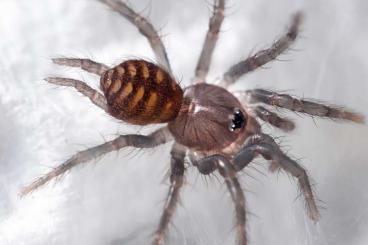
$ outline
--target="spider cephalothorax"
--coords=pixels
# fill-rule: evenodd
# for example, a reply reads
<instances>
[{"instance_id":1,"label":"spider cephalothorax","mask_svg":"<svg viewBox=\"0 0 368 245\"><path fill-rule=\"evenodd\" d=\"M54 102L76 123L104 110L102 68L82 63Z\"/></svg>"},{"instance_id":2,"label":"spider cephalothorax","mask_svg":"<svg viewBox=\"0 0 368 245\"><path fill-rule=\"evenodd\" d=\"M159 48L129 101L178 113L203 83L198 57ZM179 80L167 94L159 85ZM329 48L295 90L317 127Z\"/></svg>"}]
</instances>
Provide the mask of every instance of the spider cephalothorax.
<instances>
[{"instance_id":1,"label":"spider cephalothorax","mask_svg":"<svg viewBox=\"0 0 368 245\"><path fill-rule=\"evenodd\" d=\"M238 141L240 137L244 139L244 134L246 131L246 113L241 111L242 106L238 99L225 89L214 85L200 83L189 87L185 89L183 104L178 116L173 121L168 124L170 131L173 135L178 143L197 151L205 151L220 152L232 143Z\"/></svg>"},{"instance_id":2,"label":"spider cephalothorax","mask_svg":"<svg viewBox=\"0 0 368 245\"><path fill-rule=\"evenodd\" d=\"M245 217L245 203L243 191L236 175L258 155L271 162L271 169L280 168L295 177L306 202L309 217L316 222L319 214L307 173L297 162L287 156L271 136L262 133L259 119L286 132L293 130L295 126L291 120L281 117L271 110L276 107L320 117L364 123L364 116L340 107L335 107L309 100L298 99L289 95L261 89L242 91L235 95L229 92L226 88L238 80L241 76L262 66L287 50L297 37L301 18L300 12L294 15L290 26L285 35L276 40L270 48L258 52L228 69L219 85L212 85L205 83L212 55L224 16L225 0L215 1L212 17L195 73L192 85L182 89L174 79L163 43L152 25L144 18L136 13L124 3L118 0L99 0L132 22L149 41L157 58L158 64L142 60L128 60L112 68L88 59L58 58L53 60L55 64L78 67L100 76L100 88L103 94L79 80L58 77L46 78L48 82L59 85L73 87L86 96L96 105L114 117L135 125L145 125L155 123L168 123L148 136L140 135L122 135L113 140L77 153L65 162L23 189L22 194L27 194L69 170L76 165L86 162L110 152L129 146L141 148L150 148L170 141L174 141L171 153L170 189L163 213L153 240L154 245L163 244L165 232L177 204L185 173L184 160L187 155L200 173L206 175L218 170L223 177L236 207L236 228L239 245L247 244Z\"/></svg>"}]
</instances>

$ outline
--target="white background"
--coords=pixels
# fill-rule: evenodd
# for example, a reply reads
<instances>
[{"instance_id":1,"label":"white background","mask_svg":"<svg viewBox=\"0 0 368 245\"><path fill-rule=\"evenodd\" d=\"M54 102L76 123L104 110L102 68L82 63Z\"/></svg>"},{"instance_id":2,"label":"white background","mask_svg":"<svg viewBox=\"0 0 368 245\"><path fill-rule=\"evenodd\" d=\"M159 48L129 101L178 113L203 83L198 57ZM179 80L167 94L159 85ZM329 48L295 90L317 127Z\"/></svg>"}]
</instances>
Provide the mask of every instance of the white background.
<instances>
[{"instance_id":1,"label":"white background","mask_svg":"<svg viewBox=\"0 0 368 245\"><path fill-rule=\"evenodd\" d=\"M129 149L110 154L98 161L78 167L59 180L22 199L18 195L19 188L45 173L79 150L102 143L119 133L150 132L152 128L137 128L114 120L72 89L49 85L41 79L52 74L82 79L94 87L98 87L98 78L78 70L51 65L49 58L62 56L88 57L112 66L130 57L154 58L147 41L126 21L95 0L0 0L0 245L82 244L97 245L149 244L150 236L158 223L167 189L167 181L164 177L169 165L169 145L142 152ZM276 62L241 79L236 88L245 89L256 87L271 88L350 107L368 116L368 93L367 46L368 4L363 0L298 0L269 1L265 0L232 0L227 3L227 14L214 57L209 81L214 81L231 65L255 51L268 46L284 31L294 11L303 10L306 16L301 37L292 50L280 58L285 62ZM308 118L291 113L298 126L296 130L281 140L285 150L305 166L314 180L316 193L320 201L322 217L317 226L308 220L302 199L298 197L296 182L289 175L268 173L265 162L260 160L245 171L242 180L247 199L249 244L278 244L359 245L368 244L368 165L367 160L368 126ZM190 168L181 201L169 232L169 244L234 244L233 207L222 182L215 179L203 179L194 168ZM178 1L160 0L130 1L135 10L142 11L162 33L174 73L183 86L189 84L207 28L211 1L197 0ZM266 126L266 131L281 136L279 131Z\"/></svg>"}]
</instances>

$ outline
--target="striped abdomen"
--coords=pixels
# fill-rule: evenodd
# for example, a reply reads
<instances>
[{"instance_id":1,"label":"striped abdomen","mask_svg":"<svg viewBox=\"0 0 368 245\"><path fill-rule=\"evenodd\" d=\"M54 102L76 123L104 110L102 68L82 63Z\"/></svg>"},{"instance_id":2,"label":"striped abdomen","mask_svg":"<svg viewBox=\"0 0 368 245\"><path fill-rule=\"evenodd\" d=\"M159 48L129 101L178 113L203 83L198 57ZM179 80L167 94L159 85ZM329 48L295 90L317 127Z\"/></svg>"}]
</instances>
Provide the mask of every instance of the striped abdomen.
<instances>
[{"instance_id":1,"label":"striped abdomen","mask_svg":"<svg viewBox=\"0 0 368 245\"><path fill-rule=\"evenodd\" d=\"M173 78L164 70L160 67L150 62L143 60L128 60L113 68L106 71L101 77L100 84L107 100L110 114L115 117L124 121L134 124L142 125L154 123L162 123L172 121L177 115L180 109L183 95L183 91Z\"/></svg>"}]
</instances>

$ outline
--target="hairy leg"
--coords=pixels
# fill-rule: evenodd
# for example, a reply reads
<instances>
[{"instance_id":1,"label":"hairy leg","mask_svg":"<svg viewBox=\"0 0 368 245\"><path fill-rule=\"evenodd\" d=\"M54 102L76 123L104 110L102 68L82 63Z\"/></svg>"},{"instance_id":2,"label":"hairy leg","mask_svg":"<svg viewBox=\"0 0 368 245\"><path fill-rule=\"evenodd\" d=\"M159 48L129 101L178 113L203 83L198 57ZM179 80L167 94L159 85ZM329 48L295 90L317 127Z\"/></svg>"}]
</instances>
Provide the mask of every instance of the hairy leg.
<instances>
[{"instance_id":1,"label":"hairy leg","mask_svg":"<svg viewBox=\"0 0 368 245\"><path fill-rule=\"evenodd\" d=\"M185 150L179 145L175 144L171 152L171 168L170 183L170 187L167 198L165 203L164 210L162 215L157 229L154 236L153 245L159 245L163 244L165 232L171 219L173 215L179 199L180 190L184 182L184 175L185 165L184 167Z\"/></svg>"},{"instance_id":2,"label":"hairy leg","mask_svg":"<svg viewBox=\"0 0 368 245\"><path fill-rule=\"evenodd\" d=\"M205 82L206 77L208 72L212 57L213 52L217 41L220 30L221 25L224 18L225 0L214 0L215 2L213 6L213 14L209 22L209 27L202 49L196 68L195 73L194 83L198 83Z\"/></svg>"},{"instance_id":3,"label":"hairy leg","mask_svg":"<svg viewBox=\"0 0 368 245\"><path fill-rule=\"evenodd\" d=\"M160 64L163 65L166 70L171 74L171 69L167 54L164 46L159 35L155 29L152 24L143 17L138 14L125 3L120 0L97 0L103 3L110 7L114 11L115 11L121 15L138 28L139 32L147 38L154 53Z\"/></svg>"},{"instance_id":4,"label":"hairy leg","mask_svg":"<svg viewBox=\"0 0 368 245\"><path fill-rule=\"evenodd\" d=\"M190 154L192 153L189 153L190 160L193 166L197 167L198 170L201 174L208 175L214 172L218 167L218 162L219 160L218 155L213 155L201 158L200 158L196 156Z\"/></svg>"},{"instance_id":5,"label":"hairy leg","mask_svg":"<svg viewBox=\"0 0 368 245\"><path fill-rule=\"evenodd\" d=\"M84 150L79 152L60 165L55 168L51 171L43 176L37 179L29 185L24 187L21 191L21 195L23 196L37 189L51 180L55 178L60 176L79 164L87 162L102 156L110 152L115 151L128 146L139 148L152 148L154 147L172 140L172 137L167 128L166 127L158 130L147 136L141 135L122 135L111 141L106 142L103 144Z\"/></svg>"},{"instance_id":6,"label":"hairy leg","mask_svg":"<svg viewBox=\"0 0 368 245\"><path fill-rule=\"evenodd\" d=\"M307 173L298 163L291 159L283 153L273 138L267 135L263 134L256 134L248 138L243 148L234 156L233 161L235 167L237 171L241 170L246 166L259 154L263 156L267 160L271 160L273 164L277 164L283 169L298 179L300 189L305 199L307 206L309 216L313 221L317 221L319 217L319 214L317 206L315 202L314 197Z\"/></svg>"},{"instance_id":7,"label":"hairy leg","mask_svg":"<svg viewBox=\"0 0 368 245\"><path fill-rule=\"evenodd\" d=\"M238 245L247 245L246 228L246 222L245 199L244 194L242 190L241 186L236 176L236 170L233 165L228 159L221 155L212 155L198 160L193 157L191 160L201 173L207 175L218 169L221 175L224 177L226 185L230 193L232 199L235 205L236 219L236 229L238 237Z\"/></svg>"},{"instance_id":8,"label":"hairy leg","mask_svg":"<svg viewBox=\"0 0 368 245\"><path fill-rule=\"evenodd\" d=\"M105 96L82 81L73 79L56 77L50 77L45 79L48 82L55 85L73 87L79 92L90 99L92 103L93 103L105 111L108 112L107 103Z\"/></svg>"},{"instance_id":9,"label":"hairy leg","mask_svg":"<svg viewBox=\"0 0 368 245\"><path fill-rule=\"evenodd\" d=\"M277 113L272 112L261 106L256 106L254 109L254 111L258 117L264 121L269 123L274 126L286 132L292 131L295 127L295 124L289 119L280 117Z\"/></svg>"},{"instance_id":10,"label":"hairy leg","mask_svg":"<svg viewBox=\"0 0 368 245\"><path fill-rule=\"evenodd\" d=\"M293 111L304 113L314 116L336 119L352 121L358 123L364 123L364 116L360 114L346 109L342 107L332 106L307 100L296 98L291 96L287 94L282 94L266 90L261 89L247 90L243 95L250 98L250 103L262 103L287 109Z\"/></svg>"},{"instance_id":11,"label":"hairy leg","mask_svg":"<svg viewBox=\"0 0 368 245\"><path fill-rule=\"evenodd\" d=\"M236 229L238 237L238 245L247 245L246 226L246 218L245 203L245 199L243 191L239 182L236 176L236 171L230 161L223 157L219 162L218 168L220 173L224 178L228 189L231 194L233 201L235 205L236 221Z\"/></svg>"},{"instance_id":12,"label":"hairy leg","mask_svg":"<svg viewBox=\"0 0 368 245\"><path fill-rule=\"evenodd\" d=\"M109 67L103 64L95 62L95 61L88 59L68 58L54 58L52 59L53 63L60 65L74 67L78 67L88 72L93 73L100 76L106 71L110 68Z\"/></svg>"},{"instance_id":13,"label":"hairy leg","mask_svg":"<svg viewBox=\"0 0 368 245\"><path fill-rule=\"evenodd\" d=\"M277 58L281 54L290 48L290 47L296 39L299 32L299 27L302 20L302 15L299 11L293 16L291 24L286 34L277 39L270 48L260 51L256 53L250 57L234 65L228 69L225 73L222 80L221 85L226 87L232 84L238 80L242 76L256 69Z\"/></svg>"}]
</instances>

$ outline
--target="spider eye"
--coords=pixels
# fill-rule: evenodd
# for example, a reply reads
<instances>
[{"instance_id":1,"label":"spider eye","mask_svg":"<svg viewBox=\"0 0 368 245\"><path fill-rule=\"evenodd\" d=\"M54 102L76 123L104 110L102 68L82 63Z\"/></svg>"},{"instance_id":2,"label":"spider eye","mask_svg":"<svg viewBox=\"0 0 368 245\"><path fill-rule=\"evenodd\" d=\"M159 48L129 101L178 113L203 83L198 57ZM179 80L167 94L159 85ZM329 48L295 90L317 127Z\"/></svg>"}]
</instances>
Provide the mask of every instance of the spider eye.
<instances>
[{"instance_id":1,"label":"spider eye","mask_svg":"<svg viewBox=\"0 0 368 245\"><path fill-rule=\"evenodd\" d=\"M229 130L233 132L234 131L237 129L240 129L244 127L246 123L245 117L244 116L240 109L236 108L234 111L233 117L229 125Z\"/></svg>"}]
</instances>

